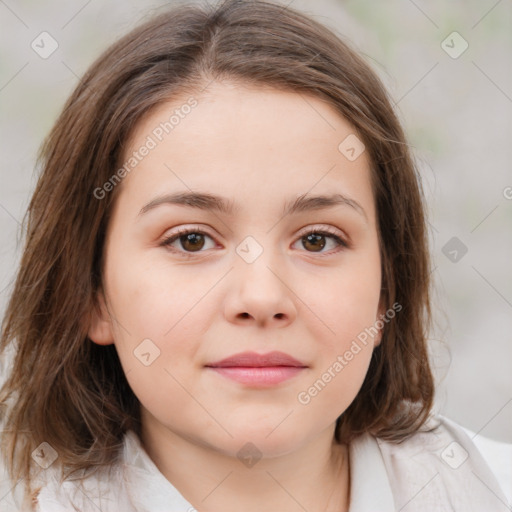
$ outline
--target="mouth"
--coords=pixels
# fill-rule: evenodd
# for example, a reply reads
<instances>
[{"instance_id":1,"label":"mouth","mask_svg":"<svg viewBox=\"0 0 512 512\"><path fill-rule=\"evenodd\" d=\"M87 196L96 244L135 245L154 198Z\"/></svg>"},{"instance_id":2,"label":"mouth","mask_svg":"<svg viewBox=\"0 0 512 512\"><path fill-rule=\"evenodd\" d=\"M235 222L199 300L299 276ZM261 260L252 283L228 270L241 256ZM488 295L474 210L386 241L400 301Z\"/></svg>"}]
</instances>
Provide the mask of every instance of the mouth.
<instances>
[{"instance_id":1,"label":"mouth","mask_svg":"<svg viewBox=\"0 0 512 512\"><path fill-rule=\"evenodd\" d=\"M205 365L205 367L210 369L223 377L251 387L269 387L279 384L292 378L305 370L308 366L285 353L275 351L265 354L258 354L254 352L245 352L237 354L216 362Z\"/></svg>"}]
</instances>

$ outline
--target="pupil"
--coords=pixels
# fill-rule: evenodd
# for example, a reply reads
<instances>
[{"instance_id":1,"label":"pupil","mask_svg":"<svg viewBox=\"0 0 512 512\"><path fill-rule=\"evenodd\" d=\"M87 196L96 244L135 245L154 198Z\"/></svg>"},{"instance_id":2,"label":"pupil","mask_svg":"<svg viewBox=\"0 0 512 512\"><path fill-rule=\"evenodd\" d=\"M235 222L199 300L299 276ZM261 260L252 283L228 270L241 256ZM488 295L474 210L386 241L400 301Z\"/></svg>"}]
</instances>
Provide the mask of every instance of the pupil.
<instances>
[{"instance_id":1,"label":"pupil","mask_svg":"<svg viewBox=\"0 0 512 512\"><path fill-rule=\"evenodd\" d=\"M325 246L325 239L324 235L318 234L310 234L303 238L304 247L308 249L308 244L311 250L317 252L322 250Z\"/></svg>"}]
</instances>

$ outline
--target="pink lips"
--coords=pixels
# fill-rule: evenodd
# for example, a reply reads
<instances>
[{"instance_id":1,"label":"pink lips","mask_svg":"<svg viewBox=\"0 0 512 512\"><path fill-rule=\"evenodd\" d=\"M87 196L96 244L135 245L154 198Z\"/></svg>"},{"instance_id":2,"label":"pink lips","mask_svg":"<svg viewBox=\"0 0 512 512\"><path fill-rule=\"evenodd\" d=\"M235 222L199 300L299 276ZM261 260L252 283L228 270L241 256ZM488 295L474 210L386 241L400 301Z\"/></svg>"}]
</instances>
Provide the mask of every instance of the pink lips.
<instances>
[{"instance_id":1,"label":"pink lips","mask_svg":"<svg viewBox=\"0 0 512 512\"><path fill-rule=\"evenodd\" d=\"M298 374L308 366L292 357L282 352L275 351L264 354L258 354L254 352L243 352L213 363L207 364L206 367L210 368L223 376L243 384L255 387L266 387L278 384L287 380Z\"/></svg>"}]
</instances>

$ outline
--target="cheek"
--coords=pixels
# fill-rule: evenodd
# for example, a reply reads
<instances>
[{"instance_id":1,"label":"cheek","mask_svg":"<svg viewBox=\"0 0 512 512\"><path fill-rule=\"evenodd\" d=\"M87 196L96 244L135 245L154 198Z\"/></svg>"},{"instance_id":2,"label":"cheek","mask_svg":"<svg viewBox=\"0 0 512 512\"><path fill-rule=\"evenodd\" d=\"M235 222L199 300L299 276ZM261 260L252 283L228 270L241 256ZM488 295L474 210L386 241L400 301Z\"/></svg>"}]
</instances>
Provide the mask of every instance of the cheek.
<instances>
[{"instance_id":1,"label":"cheek","mask_svg":"<svg viewBox=\"0 0 512 512\"><path fill-rule=\"evenodd\" d=\"M186 279L177 274L169 276L169 271L155 267L135 272L118 269L117 277L110 281L116 289L116 300L115 305L118 323L115 336L115 345L129 385L143 406L155 416L164 422L170 422L178 409L187 418L198 418L203 412L190 397L189 392L199 395L192 382L197 369L194 365L203 335L213 310L208 300L200 300L205 292L204 287L197 284L187 285Z\"/></svg>"},{"instance_id":2,"label":"cheek","mask_svg":"<svg viewBox=\"0 0 512 512\"><path fill-rule=\"evenodd\" d=\"M214 279L217 275L191 278L190 274L178 268L171 269L164 264L147 265L144 261L137 262L134 258L116 259L112 252L111 264L106 273L106 278L113 318L115 345L128 380L136 395L146 394L144 403L156 399L160 390L167 390L177 384L172 379L171 374L180 382L185 380L189 372L193 371L190 361L195 361L202 337L207 328L212 312L211 302L205 294L215 283Z\"/></svg>"},{"instance_id":3,"label":"cheek","mask_svg":"<svg viewBox=\"0 0 512 512\"><path fill-rule=\"evenodd\" d=\"M309 327L311 337L317 341L317 358L308 387L302 389L303 394L298 396L298 402L311 408L310 413L317 409L320 415L323 407L331 411L334 419L348 407L357 394L367 373L378 331L375 326L378 318L378 310L381 284L380 261L377 256L368 259L360 258L347 261L328 279L324 280L321 293L309 294L311 310L321 312L318 316L321 322L311 323ZM306 294L306 287L302 293Z\"/></svg>"},{"instance_id":4,"label":"cheek","mask_svg":"<svg viewBox=\"0 0 512 512\"><path fill-rule=\"evenodd\" d=\"M186 317L196 314L196 307L218 278L216 272L189 272L186 268L166 263L165 258L154 261L145 259L141 256L116 260L114 253L107 275L111 303L114 307L117 318L123 318L126 323L126 331L134 331L137 336L152 337L160 341L170 336L177 330L186 335L191 326ZM118 333L124 337L127 332Z\"/></svg>"},{"instance_id":5,"label":"cheek","mask_svg":"<svg viewBox=\"0 0 512 512\"><path fill-rule=\"evenodd\" d=\"M317 320L314 327L310 324L311 335L320 341L327 352L341 352L347 349L353 339L375 324L378 314L381 285L380 262L379 258L373 258L369 261L363 258L349 257L333 272L331 268L324 276L318 276L316 280L304 279L297 293L306 300L304 301Z\"/></svg>"},{"instance_id":6,"label":"cheek","mask_svg":"<svg viewBox=\"0 0 512 512\"><path fill-rule=\"evenodd\" d=\"M326 317L326 323L330 320L329 329L323 328L324 336L316 336L317 344L317 357L307 384L303 386L297 396L298 403L305 408L304 413L314 417L323 417L326 422L333 421L347 409L359 391L367 373L374 347L374 343L378 332L375 327L378 298L378 286L370 293L368 288L358 288L353 287L350 293L334 302L324 304L324 311L330 311L330 317Z\"/></svg>"},{"instance_id":7,"label":"cheek","mask_svg":"<svg viewBox=\"0 0 512 512\"><path fill-rule=\"evenodd\" d=\"M332 423L346 410L356 397L366 376L372 353L372 346L361 344L349 344L348 348L328 359L318 370L308 386L301 390L297 396L297 401L304 414L310 417L322 418L323 422L327 425Z\"/></svg>"}]
</instances>

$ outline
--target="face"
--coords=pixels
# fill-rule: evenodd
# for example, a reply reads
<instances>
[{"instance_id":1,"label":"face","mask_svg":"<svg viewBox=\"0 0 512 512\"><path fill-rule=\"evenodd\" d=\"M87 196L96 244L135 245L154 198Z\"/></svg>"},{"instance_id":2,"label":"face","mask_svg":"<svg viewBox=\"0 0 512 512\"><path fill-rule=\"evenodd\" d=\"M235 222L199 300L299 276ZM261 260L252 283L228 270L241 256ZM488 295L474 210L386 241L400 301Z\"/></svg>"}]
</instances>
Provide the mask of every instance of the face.
<instances>
[{"instance_id":1,"label":"face","mask_svg":"<svg viewBox=\"0 0 512 512\"><path fill-rule=\"evenodd\" d=\"M144 427L234 456L246 442L253 442L264 455L272 456L291 452L322 435L333 436L335 420L353 401L366 375L373 349L381 335L368 336L363 344L361 334L378 320L381 278L376 216L367 152L359 153L353 127L321 99L309 95L218 82L192 101L186 97L159 107L140 123L128 144L126 161L138 151L138 164L123 180L108 228L101 308L91 323L89 337L98 344L114 343L130 385L141 404ZM165 123L178 110L172 129Z\"/></svg>"}]
</instances>

